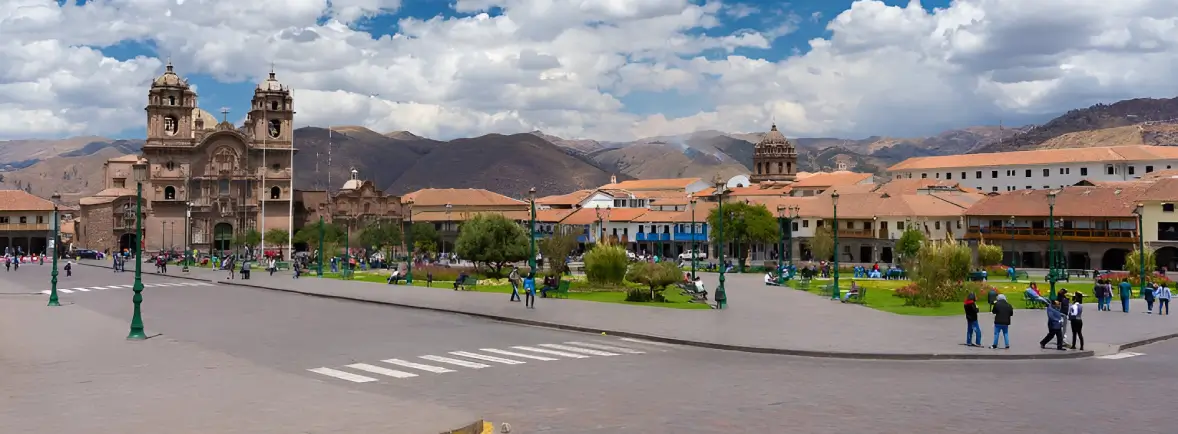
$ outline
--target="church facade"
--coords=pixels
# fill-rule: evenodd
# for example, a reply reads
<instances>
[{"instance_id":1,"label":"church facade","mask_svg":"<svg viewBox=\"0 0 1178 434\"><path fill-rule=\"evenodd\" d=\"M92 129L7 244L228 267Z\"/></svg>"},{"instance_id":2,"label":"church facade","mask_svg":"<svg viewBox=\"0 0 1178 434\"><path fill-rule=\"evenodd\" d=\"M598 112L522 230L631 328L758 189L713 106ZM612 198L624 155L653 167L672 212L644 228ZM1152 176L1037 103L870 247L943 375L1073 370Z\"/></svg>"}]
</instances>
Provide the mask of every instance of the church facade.
<instances>
[{"instance_id":1,"label":"church facade","mask_svg":"<svg viewBox=\"0 0 1178 434\"><path fill-rule=\"evenodd\" d=\"M289 88L279 83L273 71L255 90L244 125L235 126L224 117L219 121L197 105L197 94L169 63L164 74L154 80L147 96L147 138L141 154L110 159L104 165L105 189L80 201L81 225L78 236L78 246L91 249L116 251L135 248L135 166L146 167L146 178L142 183L143 245L148 251L197 249L203 252L232 250L236 236L252 229L264 234L273 229L292 231L293 166L293 100ZM266 246L287 248L289 239L273 240L265 239Z\"/></svg>"},{"instance_id":2,"label":"church facade","mask_svg":"<svg viewBox=\"0 0 1178 434\"><path fill-rule=\"evenodd\" d=\"M751 182L755 184L767 182L778 182L791 183L797 180L797 173L798 169L796 149L773 124L770 131L754 147L754 172L750 178Z\"/></svg>"}]
</instances>

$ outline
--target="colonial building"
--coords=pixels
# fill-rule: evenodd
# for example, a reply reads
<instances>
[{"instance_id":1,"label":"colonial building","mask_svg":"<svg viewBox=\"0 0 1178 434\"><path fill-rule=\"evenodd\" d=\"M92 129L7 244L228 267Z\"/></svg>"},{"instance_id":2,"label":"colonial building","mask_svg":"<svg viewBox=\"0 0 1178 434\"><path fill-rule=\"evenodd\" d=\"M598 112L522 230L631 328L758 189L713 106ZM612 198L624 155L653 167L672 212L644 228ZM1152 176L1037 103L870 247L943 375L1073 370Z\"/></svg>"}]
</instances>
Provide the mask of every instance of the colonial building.
<instances>
[{"instance_id":1,"label":"colonial building","mask_svg":"<svg viewBox=\"0 0 1178 434\"><path fill-rule=\"evenodd\" d=\"M54 203L21 190L0 190L0 253L17 254L43 253L47 250L48 241L52 236L52 223L54 207Z\"/></svg>"},{"instance_id":2,"label":"colonial building","mask_svg":"<svg viewBox=\"0 0 1178 434\"><path fill-rule=\"evenodd\" d=\"M297 191L295 198L296 228L316 224L322 216L324 222L338 224L343 228L358 232L372 224L391 224L400 225L403 214L400 197L388 194L378 188L369 180L361 179L359 172L353 168L350 177L338 191L331 193L327 191Z\"/></svg>"},{"instance_id":3,"label":"colonial building","mask_svg":"<svg viewBox=\"0 0 1178 434\"><path fill-rule=\"evenodd\" d=\"M439 248L439 252L453 252L461 223L479 214L500 214L513 221L520 222L526 227L531 215L528 202L515 199L483 189L434 189L430 188L407 193L402 197L402 201L412 214L411 221L415 223L432 223L441 238L442 244Z\"/></svg>"},{"instance_id":4,"label":"colonial building","mask_svg":"<svg viewBox=\"0 0 1178 434\"><path fill-rule=\"evenodd\" d=\"M770 130L754 148L754 172L751 177L751 183L759 183L768 181L785 182L791 182L795 180L798 167L797 162L797 153L795 147L778 130L774 123Z\"/></svg>"},{"instance_id":5,"label":"colonial building","mask_svg":"<svg viewBox=\"0 0 1178 434\"><path fill-rule=\"evenodd\" d=\"M892 179L933 179L959 182L962 186L984 192L1004 192L1020 190L1051 189L1074 185L1083 180L1096 181L1123 181L1136 179L1155 171L1178 168L1178 147L1140 145L1135 146L1053 149L995 153L921 157L911 158L888 168L888 177Z\"/></svg>"},{"instance_id":6,"label":"colonial building","mask_svg":"<svg viewBox=\"0 0 1178 434\"><path fill-rule=\"evenodd\" d=\"M164 74L154 80L147 94L147 138L141 155L113 158L104 165L106 188L94 196L81 199L82 227L78 234L79 246L99 250L136 248L134 229L136 184L142 181L143 199L143 246L149 250L195 248L203 251L232 249L234 236L252 229L264 233L271 229L292 230L293 169L291 165L293 149L293 99L288 88L277 81L274 71L256 88L244 126L235 126L224 118L218 123L209 113L197 107L197 94L169 63ZM146 168L145 180L135 180L136 166ZM289 240L265 240L265 244L286 246ZM185 242L185 228L191 237Z\"/></svg>"}]
</instances>

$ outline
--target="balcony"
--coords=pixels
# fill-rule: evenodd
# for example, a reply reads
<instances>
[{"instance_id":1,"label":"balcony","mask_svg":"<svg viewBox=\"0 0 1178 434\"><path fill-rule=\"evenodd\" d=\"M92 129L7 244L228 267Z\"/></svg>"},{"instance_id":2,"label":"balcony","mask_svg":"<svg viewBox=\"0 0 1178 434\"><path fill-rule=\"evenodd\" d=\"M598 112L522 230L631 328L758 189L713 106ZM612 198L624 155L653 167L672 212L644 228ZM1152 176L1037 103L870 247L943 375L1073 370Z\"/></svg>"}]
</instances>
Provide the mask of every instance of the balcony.
<instances>
[{"instance_id":1,"label":"balcony","mask_svg":"<svg viewBox=\"0 0 1178 434\"><path fill-rule=\"evenodd\" d=\"M1077 241L1131 243L1137 240L1137 230L1055 228L1055 238L1067 241ZM1029 241L1045 241L1049 239L1050 228L1031 228L1019 227L1011 228L993 227L981 228L972 225L966 233L965 239L978 239L984 236L989 240L998 241L1011 239Z\"/></svg>"},{"instance_id":2,"label":"balcony","mask_svg":"<svg viewBox=\"0 0 1178 434\"><path fill-rule=\"evenodd\" d=\"M841 238L876 238L875 230L867 229L838 229L838 236Z\"/></svg>"},{"instance_id":3,"label":"balcony","mask_svg":"<svg viewBox=\"0 0 1178 434\"><path fill-rule=\"evenodd\" d=\"M637 233L635 240L640 242L645 241L671 241L671 234L667 233Z\"/></svg>"},{"instance_id":4,"label":"balcony","mask_svg":"<svg viewBox=\"0 0 1178 434\"><path fill-rule=\"evenodd\" d=\"M277 171L270 168L263 167L259 167L257 171L257 176L267 179L290 179L292 175L292 171L291 168L285 168Z\"/></svg>"},{"instance_id":5,"label":"balcony","mask_svg":"<svg viewBox=\"0 0 1178 434\"><path fill-rule=\"evenodd\" d=\"M0 223L0 231L47 231L51 230L51 225L47 223L43 224L17 223Z\"/></svg>"}]
</instances>

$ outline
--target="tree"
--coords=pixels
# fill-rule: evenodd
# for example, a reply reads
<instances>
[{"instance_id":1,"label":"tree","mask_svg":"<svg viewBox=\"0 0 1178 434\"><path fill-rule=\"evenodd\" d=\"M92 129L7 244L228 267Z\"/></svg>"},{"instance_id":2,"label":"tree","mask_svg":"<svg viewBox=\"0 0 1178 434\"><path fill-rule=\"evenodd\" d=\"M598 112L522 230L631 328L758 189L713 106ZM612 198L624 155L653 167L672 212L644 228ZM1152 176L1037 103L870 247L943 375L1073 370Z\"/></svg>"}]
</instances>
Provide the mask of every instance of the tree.
<instances>
[{"instance_id":1,"label":"tree","mask_svg":"<svg viewBox=\"0 0 1178 434\"><path fill-rule=\"evenodd\" d=\"M552 235L539 241L538 246L540 252L545 259L550 275L560 275L568 270L566 259L578 245L577 235L575 232L565 229L572 229L561 225L555 225Z\"/></svg>"},{"instance_id":2,"label":"tree","mask_svg":"<svg viewBox=\"0 0 1178 434\"><path fill-rule=\"evenodd\" d=\"M324 222L321 227L320 222L317 221L309 225L303 227L297 231L294 237L294 242L306 244L311 251L317 251L320 247L320 230L322 227L323 241L323 255L326 260L333 256L339 251L340 245L346 236L345 231L337 225Z\"/></svg>"},{"instance_id":3,"label":"tree","mask_svg":"<svg viewBox=\"0 0 1178 434\"><path fill-rule=\"evenodd\" d=\"M478 214L463 224L456 242L455 249L460 256L468 260L485 265L491 269L495 275L499 275L506 264L528 259L530 248L528 236L523 227L500 214Z\"/></svg>"},{"instance_id":4,"label":"tree","mask_svg":"<svg viewBox=\"0 0 1178 434\"><path fill-rule=\"evenodd\" d=\"M288 240L288 231L284 229L274 228L266 231L265 235L265 239L268 245L273 246L285 246Z\"/></svg>"},{"instance_id":5,"label":"tree","mask_svg":"<svg viewBox=\"0 0 1178 434\"><path fill-rule=\"evenodd\" d=\"M834 252L834 247L833 232L827 226L819 227L815 230L815 235L812 239L810 245L811 252L814 260L827 260L831 259Z\"/></svg>"},{"instance_id":6,"label":"tree","mask_svg":"<svg viewBox=\"0 0 1178 434\"><path fill-rule=\"evenodd\" d=\"M431 254L437 252L437 247L441 241L440 236L435 227L432 223L417 222L412 224L409 229L411 235L414 249L419 252L425 252Z\"/></svg>"},{"instance_id":7,"label":"tree","mask_svg":"<svg viewBox=\"0 0 1178 434\"><path fill-rule=\"evenodd\" d=\"M1141 251L1135 248L1133 251L1126 255L1125 266L1125 270L1133 277L1138 278L1141 270ZM1148 243L1145 247L1145 268L1147 277L1148 282L1154 271L1156 263L1156 258L1155 253Z\"/></svg>"},{"instance_id":8,"label":"tree","mask_svg":"<svg viewBox=\"0 0 1178 434\"><path fill-rule=\"evenodd\" d=\"M259 245L261 241L261 233L255 229L249 229L243 232L238 232L234 237L234 244L239 245L237 246L251 247Z\"/></svg>"},{"instance_id":9,"label":"tree","mask_svg":"<svg viewBox=\"0 0 1178 434\"><path fill-rule=\"evenodd\" d=\"M901 264L906 268L910 268L910 262L916 258L922 246L926 240L925 235L911 223L905 230L896 244L896 251Z\"/></svg>"},{"instance_id":10,"label":"tree","mask_svg":"<svg viewBox=\"0 0 1178 434\"><path fill-rule=\"evenodd\" d=\"M984 267L997 265L1001 263L1003 256L1002 248L999 246L982 243L978 247L978 262Z\"/></svg>"},{"instance_id":11,"label":"tree","mask_svg":"<svg viewBox=\"0 0 1178 434\"><path fill-rule=\"evenodd\" d=\"M637 262L629 266L625 278L632 282L645 284L649 287L652 301L661 299L656 297L656 293L660 292L668 286L677 282L683 278L680 268L672 262Z\"/></svg>"},{"instance_id":12,"label":"tree","mask_svg":"<svg viewBox=\"0 0 1178 434\"><path fill-rule=\"evenodd\" d=\"M386 257L391 257L391 249L402 243L402 234L400 228L395 222L387 221L379 221L377 222L370 222L360 233L358 237L359 242L363 247L377 251L386 251Z\"/></svg>"},{"instance_id":13,"label":"tree","mask_svg":"<svg viewBox=\"0 0 1178 434\"><path fill-rule=\"evenodd\" d=\"M723 217L723 243L735 243L740 271L744 272L744 265L748 252L748 247L753 243L766 243L776 241L779 236L779 229L775 218L764 205L739 202L724 203L723 209L724 215L719 214L719 206L708 214L708 223L711 228L719 229L718 224ZM712 230L710 234L713 244L720 241L717 237L719 230Z\"/></svg>"},{"instance_id":14,"label":"tree","mask_svg":"<svg viewBox=\"0 0 1178 434\"><path fill-rule=\"evenodd\" d=\"M591 283L599 285L622 285L627 272L628 256L625 249L621 246L605 244L596 244L584 257L586 279Z\"/></svg>"}]
</instances>

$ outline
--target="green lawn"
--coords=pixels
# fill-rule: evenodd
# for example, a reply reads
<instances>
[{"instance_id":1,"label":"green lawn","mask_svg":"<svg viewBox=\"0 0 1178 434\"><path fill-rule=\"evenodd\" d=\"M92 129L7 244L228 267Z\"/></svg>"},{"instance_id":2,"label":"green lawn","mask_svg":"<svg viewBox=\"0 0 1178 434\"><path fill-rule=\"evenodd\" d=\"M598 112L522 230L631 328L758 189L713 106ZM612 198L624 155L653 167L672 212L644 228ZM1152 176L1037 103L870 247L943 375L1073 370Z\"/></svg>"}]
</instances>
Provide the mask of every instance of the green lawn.
<instances>
[{"instance_id":1,"label":"green lawn","mask_svg":"<svg viewBox=\"0 0 1178 434\"><path fill-rule=\"evenodd\" d=\"M691 297L680 294L679 289L669 288L663 292L667 302L631 302L625 301L626 294L624 289L593 289L588 287L586 283L574 281L567 299L575 300L612 303L680 309L710 309L709 305L702 303L690 303ZM473 290L479 292L511 294L511 285L499 283L502 279L493 280L490 285L483 285L480 278L480 283ZM387 283L387 275L368 272L356 272L351 280L383 284ZM454 281L442 281L434 280L432 287L441 290L452 290ZM325 272L323 278L342 279L341 274ZM426 287L425 279L414 278L413 286ZM306 277L315 278L314 273L308 273ZM399 286L404 286L403 282Z\"/></svg>"},{"instance_id":2,"label":"green lawn","mask_svg":"<svg viewBox=\"0 0 1178 434\"><path fill-rule=\"evenodd\" d=\"M904 299L895 296L893 291L912 282L905 280L877 280L855 279L854 281L861 287L867 288L866 306L883 311L904 315L925 316L947 316L964 315L962 301L945 302L938 307L917 307L904 305ZM1024 283L1012 283L1008 281L990 281L986 283L996 288L998 292L1006 295L1008 300L1015 309L1024 309L1023 292L1028 284ZM1070 284L1066 283L1057 284L1057 289L1064 288L1071 290L1078 290L1086 295L1086 302L1094 301L1091 290L1092 282ZM832 279L814 279L808 292L821 296L831 297L832 291L822 291L822 287L832 283ZM986 294L976 294L981 310L986 311L989 307L986 303ZM840 290L844 293L850 286L852 279L840 279ZM1039 284L1040 291L1044 296L1048 296L1048 286ZM1119 302L1118 296L1114 293L1114 305Z\"/></svg>"}]
</instances>

